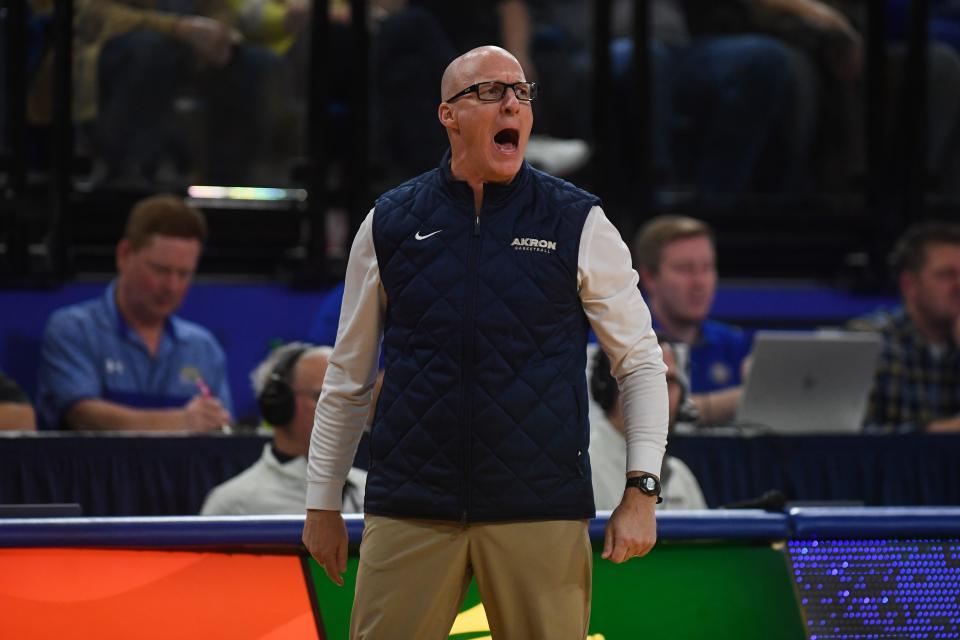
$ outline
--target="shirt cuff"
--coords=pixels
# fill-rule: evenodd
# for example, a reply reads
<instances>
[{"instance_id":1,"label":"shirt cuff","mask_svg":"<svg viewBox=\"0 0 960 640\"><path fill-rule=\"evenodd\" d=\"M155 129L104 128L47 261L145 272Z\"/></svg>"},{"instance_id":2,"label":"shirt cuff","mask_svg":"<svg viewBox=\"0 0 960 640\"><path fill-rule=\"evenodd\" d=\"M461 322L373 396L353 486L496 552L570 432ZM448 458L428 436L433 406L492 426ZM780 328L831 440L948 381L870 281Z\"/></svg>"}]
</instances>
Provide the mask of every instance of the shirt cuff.
<instances>
[{"instance_id":1,"label":"shirt cuff","mask_svg":"<svg viewBox=\"0 0 960 640\"><path fill-rule=\"evenodd\" d=\"M306 509L311 509L341 511L342 507L342 501L344 482L311 482L307 482Z\"/></svg>"},{"instance_id":2,"label":"shirt cuff","mask_svg":"<svg viewBox=\"0 0 960 640\"><path fill-rule=\"evenodd\" d=\"M644 447L627 448L627 463L626 472L636 471L653 474L659 477L661 473L663 454L657 450Z\"/></svg>"}]
</instances>

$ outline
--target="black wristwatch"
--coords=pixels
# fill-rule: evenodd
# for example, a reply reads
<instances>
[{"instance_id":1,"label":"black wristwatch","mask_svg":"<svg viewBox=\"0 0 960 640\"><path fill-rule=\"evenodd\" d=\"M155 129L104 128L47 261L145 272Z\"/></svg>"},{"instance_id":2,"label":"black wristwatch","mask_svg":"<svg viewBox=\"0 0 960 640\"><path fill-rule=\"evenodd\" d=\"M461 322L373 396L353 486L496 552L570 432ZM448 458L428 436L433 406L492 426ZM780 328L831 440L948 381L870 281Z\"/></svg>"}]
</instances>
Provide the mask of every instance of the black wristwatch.
<instances>
[{"instance_id":1,"label":"black wristwatch","mask_svg":"<svg viewBox=\"0 0 960 640\"><path fill-rule=\"evenodd\" d=\"M638 489L644 494L653 497L657 497L657 504L662 503L661 490L661 484L658 478L651 474L644 474L639 476L627 478L626 483L626 488L633 487Z\"/></svg>"}]
</instances>

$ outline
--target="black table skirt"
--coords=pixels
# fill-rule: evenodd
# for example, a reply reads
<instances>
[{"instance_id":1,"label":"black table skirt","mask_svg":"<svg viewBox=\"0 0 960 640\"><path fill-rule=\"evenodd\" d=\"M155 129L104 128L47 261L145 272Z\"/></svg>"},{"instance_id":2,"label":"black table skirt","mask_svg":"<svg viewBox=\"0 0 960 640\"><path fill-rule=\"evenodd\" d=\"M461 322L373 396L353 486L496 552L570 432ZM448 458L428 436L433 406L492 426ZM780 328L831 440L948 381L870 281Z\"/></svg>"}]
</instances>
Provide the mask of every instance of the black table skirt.
<instances>
[{"instance_id":1,"label":"black table skirt","mask_svg":"<svg viewBox=\"0 0 960 640\"><path fill-rule=\"evenodd\" d=\"M793 501L860 503L871 506L896 505L960 505L960 436L937 435L859 436L818 437L741 437L675 436L667 450L685 461L696 474L710 507L756 498L769 489L780 489ZM187 515L197 513L209 489L255 463L268 439L261 436L181 435L149 436L81 435L69 433L0 438L0 504L78 502L86 515ZM366 466L362 454L356 463ZM366 446L361 442L360 453L366 454Z\"/></svg>"}]
</instances>

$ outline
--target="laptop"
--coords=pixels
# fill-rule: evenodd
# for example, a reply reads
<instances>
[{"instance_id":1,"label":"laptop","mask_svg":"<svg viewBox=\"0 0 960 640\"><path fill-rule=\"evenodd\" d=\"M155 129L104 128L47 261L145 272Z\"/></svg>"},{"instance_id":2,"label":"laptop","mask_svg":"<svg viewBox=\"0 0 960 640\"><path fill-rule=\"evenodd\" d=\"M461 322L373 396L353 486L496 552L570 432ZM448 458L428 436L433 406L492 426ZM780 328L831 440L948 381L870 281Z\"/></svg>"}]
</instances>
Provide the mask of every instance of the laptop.
<instances>
[{"instance_id":1,"label":"laptop","mask_svg":"<svg viewBox=\"0 0 960 640\"><path fill-rule=\"evenodd\" d=\"M738 427L779 434L844 433L857 433L861 431L870 391L874 381L875 371L882 345L881 337L876 333L833 331L801 332L758 331L753 342L752 363L737 412L735 423Z\"/></svg>"}]
</instances>

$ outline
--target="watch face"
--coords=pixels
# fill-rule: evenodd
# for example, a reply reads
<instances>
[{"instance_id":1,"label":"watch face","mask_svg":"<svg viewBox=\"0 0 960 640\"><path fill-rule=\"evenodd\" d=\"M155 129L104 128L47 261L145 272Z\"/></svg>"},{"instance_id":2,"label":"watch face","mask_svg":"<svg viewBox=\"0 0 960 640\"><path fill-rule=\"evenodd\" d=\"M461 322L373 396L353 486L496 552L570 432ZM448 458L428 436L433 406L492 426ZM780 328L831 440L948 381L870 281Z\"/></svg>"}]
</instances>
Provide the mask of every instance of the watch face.
<instances>
[{"instance_id":1,"label":"watch face","mask_svg":"<svg viewBox=\"0 0 960 640\"><path fill-rule=\"evenodd\" d=\"M654 492L656 489L656 482L653 477L647 476L641 480L644 490L648 492Z\"/></svg>"}]
</instances>

